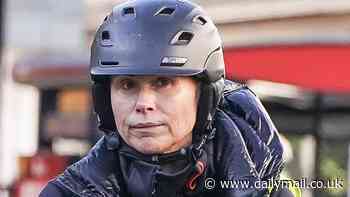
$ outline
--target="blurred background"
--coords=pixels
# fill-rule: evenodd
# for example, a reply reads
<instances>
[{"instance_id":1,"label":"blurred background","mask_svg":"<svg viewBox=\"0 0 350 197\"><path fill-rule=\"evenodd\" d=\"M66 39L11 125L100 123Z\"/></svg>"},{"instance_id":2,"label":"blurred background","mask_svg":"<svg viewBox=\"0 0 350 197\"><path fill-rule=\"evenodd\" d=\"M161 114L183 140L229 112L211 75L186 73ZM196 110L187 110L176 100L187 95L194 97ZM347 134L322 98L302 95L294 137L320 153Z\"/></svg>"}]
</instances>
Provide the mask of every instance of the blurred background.
<instances>
[{"instance_id":1,"label":"blurred background","mask_svg":"<svg viewBox=\"0 0 350 197\"><path fill-rule=\"evenodd\" d=\"M197 0L210 14L218 27L223 39L225 57L228 78L246 84L254 90L266 107L284 140L286 165L284 176L299 180L303 178L325 180L342 181L342 188L334 183L323 189L302 189L304 197L341 197L350 196L348 182L350 163L350 37L350 0L319 1L303 0ZM93 35L98 25L111 10L112 6L121 2L117 0L48 0L44 1L28 0L0 0L0 130L0 197L35 197L48 180L85 154L101 135L96 128L96 122L91 105L90 86L88 75L89 49Z\"/></svg>"}]
</instances>

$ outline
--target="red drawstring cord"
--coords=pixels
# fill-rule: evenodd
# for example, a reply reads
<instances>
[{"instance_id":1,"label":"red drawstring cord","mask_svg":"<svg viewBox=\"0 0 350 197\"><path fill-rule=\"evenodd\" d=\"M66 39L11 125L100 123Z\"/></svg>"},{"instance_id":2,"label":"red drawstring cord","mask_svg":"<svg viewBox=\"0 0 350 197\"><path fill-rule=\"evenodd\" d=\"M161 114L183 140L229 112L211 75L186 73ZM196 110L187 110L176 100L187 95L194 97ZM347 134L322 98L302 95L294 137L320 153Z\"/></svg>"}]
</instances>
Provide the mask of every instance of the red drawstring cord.
<instances>
[{"instance_id":1,"label":"red drawstring cord","mask_svg":"<svg viewBox=\"0 0 350 197\"><path fill-rule=\"evenodd\" d=\"M197 184L196 179L203 174L205 168L205 164L201 161L199 159L196 163L196 165L197 173L195 174L187 181L186 186L189 190L193 191L196 188Z\"/></svg>"}]
</instances>

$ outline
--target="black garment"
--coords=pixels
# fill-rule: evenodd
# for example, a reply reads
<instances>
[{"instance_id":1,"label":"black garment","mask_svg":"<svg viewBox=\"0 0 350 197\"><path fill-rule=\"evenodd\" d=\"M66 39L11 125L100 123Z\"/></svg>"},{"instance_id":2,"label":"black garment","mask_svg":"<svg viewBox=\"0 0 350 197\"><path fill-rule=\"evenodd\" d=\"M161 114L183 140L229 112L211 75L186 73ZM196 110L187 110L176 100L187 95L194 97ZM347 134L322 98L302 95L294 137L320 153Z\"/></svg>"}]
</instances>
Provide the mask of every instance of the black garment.
<instances>
[{"instance_id":1,"label":"black garment","mask_svg":"<svg viewBox=\"0 0 350 197\"><path fill-rule=\"evenodd\" d=\"M86 157L66 169L64 173L51 181L41 193L39 197L93 196L116 197L137 197L164 196L168 197L191 196L199 197L214 196L236 197L255 196L263 196L267 193L267 189L261 189L252 187L255 181L267 180L271 178L278 178L282 167L282 146L277 131L264 108L254 94L247 87L235 88L233 83L226 81L227 88L224 97L216 114L213 127L215 135L209 137L200 154L195 154L194 147L188 147L172 154L149 157L138 153L130 148L126 148L123 142L113 133L105 136L94 146ZM242 185L238 187L227 189L220 188L220 180L249 181L250 187L246 188ZM172 170L165 167L181 157L184 162L178 170ZM208 177L216 180L216 187L212 189L205 188L205 181ZM198 160L205 165L204 171L200 171Z\"/></svg>"}]
</instances>

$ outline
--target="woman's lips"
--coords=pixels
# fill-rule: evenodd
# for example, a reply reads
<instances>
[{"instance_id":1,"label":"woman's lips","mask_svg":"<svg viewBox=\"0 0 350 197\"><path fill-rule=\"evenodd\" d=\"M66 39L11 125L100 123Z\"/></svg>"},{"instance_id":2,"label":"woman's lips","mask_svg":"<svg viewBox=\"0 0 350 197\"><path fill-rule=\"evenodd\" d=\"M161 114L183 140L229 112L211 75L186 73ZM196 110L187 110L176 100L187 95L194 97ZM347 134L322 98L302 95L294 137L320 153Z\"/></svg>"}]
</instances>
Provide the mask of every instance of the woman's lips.
<instances>
[{"instance_id":1,"label":"woman's lips","mask_svg":"<svg viewBox=\"0 0 350 197\"><path fill-rule=\"evenodd\" d=\"M158 128L165 125L161 123L138 123L140 124L130 125L130 133L138 138L153 137L157 136L158 135L157 133L159 132L157 128Z\"/></svg>"},{"instance_id":2,"label":"woman's lips","mask_svg":"<svg viewBox=\"0 0 350 197\"><path fill-rule=\"evenodd\" d=\"M149 128L161 126L164 124L161 123L137 123L139 124L131 125L130 128L137 129Z\"/></svg>"}]
</instances>

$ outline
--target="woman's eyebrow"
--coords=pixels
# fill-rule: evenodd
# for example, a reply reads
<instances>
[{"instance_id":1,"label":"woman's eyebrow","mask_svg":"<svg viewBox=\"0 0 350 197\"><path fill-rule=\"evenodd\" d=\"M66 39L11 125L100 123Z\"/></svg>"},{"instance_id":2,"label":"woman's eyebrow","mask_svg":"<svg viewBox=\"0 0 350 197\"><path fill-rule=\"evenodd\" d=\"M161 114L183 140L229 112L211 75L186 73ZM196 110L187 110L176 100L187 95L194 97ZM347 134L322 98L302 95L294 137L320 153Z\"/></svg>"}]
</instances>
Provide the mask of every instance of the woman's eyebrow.
<instances>
[{"instance_id":1,"label":"woman's eyebrow","mask_svg":"<svg viewBox=\"0 0 350 197\"><path fill-rule=\"evenodd\" d=\"M115 81L119 82L126 79L132 79L132 77L128 76L119 76L121 77L117 77L113 78L113 81Z\"/></svg>"}]
</instances>

